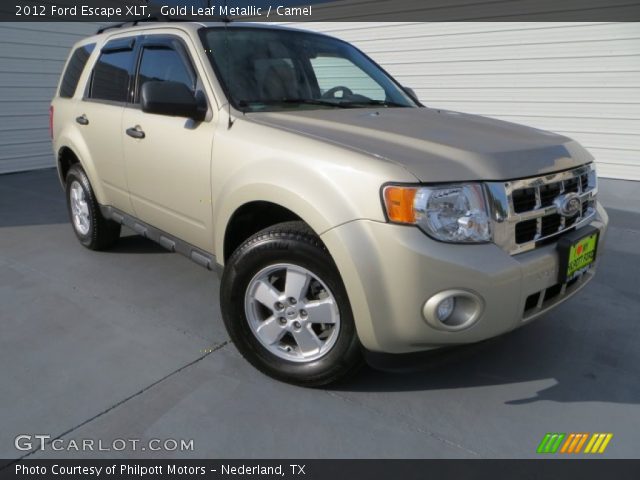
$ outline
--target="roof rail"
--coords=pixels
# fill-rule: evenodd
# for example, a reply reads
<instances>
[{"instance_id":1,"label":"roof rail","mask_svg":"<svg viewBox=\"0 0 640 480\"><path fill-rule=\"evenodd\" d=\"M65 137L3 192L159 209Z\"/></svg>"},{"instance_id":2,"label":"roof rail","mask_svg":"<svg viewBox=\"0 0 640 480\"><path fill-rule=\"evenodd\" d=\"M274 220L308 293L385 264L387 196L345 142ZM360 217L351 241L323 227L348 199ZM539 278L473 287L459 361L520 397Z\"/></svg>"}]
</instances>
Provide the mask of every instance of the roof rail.
<instances>
[{"instance_id":1,"label":"roof rail","mask_svg":"<svg viewBox=\"0 0 640 480\"><path fill-rule=\"evenodd\" d=\"M147 17L135 18L126 22L116 23L104 26L98 29L96 33L100 34L108 30L113 29L136 26L141 23L150 22L194 22L193 18L169 16L158 14L153 14ZM229 22L232 20L225 17L220 17L220 21Z\"/></svg>"}]
</instances>

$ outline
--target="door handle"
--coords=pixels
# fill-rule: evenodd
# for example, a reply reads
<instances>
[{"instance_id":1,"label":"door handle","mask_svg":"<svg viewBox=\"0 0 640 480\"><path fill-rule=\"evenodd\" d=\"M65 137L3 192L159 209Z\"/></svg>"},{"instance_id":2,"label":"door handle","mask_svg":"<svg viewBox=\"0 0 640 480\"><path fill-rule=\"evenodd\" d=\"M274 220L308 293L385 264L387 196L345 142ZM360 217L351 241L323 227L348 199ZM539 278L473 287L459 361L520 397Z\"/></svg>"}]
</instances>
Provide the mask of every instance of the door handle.
<instances>
[{"instance_id":1,"label":"door handle","mask_svg":"<svg viewBox=\"0 0 640 480\"><path fill-rule=\"evenodd\" d=\"M143 130L139 127L141 126L135 126L137 127L132 127L127 129L126 132L127 135L133 138L140 139L141 139L145 138L145 134Z\"/></svg>"},{"instance_id":2,"label":"door handle","mask_svg":"<svg viewBox=\"0 0 640 480\"><path fill-rule=\"evenodd\" d=\"M76 117L76 122L81 125L88 125L89 123L89 121L85 113L83 115Z\"/></svg>"}]
</instances>

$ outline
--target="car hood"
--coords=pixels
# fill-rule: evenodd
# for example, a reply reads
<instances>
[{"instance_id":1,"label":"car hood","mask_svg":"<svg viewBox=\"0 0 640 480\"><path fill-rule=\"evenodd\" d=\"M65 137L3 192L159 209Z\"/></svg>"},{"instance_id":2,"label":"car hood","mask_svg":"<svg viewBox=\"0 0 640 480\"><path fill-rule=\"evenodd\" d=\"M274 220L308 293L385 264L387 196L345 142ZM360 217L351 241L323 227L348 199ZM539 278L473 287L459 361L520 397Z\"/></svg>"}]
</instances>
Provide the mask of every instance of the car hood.
<instances>
[{"instance_id":1,"label":"car hood","mask_svg":"<svg viewBox=\"0 0 640 480\"><path fill-rule=\"evenodd\" d=\"M581 165L593 160L590 154L576 142L564 136L529 127L480 116L428 108L394 108L364 109L346 109L314 110L299 112L262 112L245 114L248 120L332 143L398 164L408 170L421 182L439 182L485 180L505 180L540 175Z\"/></svg>"}]
</instances>

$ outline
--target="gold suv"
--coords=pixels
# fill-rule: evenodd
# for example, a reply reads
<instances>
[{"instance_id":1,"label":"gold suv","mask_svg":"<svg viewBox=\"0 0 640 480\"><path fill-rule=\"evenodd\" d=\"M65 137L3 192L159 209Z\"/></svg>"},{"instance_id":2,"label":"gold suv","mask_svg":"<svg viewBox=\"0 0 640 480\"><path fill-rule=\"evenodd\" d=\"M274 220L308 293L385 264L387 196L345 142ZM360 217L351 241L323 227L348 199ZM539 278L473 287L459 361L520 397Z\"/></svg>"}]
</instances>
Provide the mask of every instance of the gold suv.
<instances>
[{"instance_id":1,"label":"gold suv","mask_svg":"<svg viewBox=\"0 0 640 480\"><path fill-rule=\"evenodd\" d=\"M121 224L221 275L221 309L230 337L247 360L262 371L281 380L304 385L321 385L344 378L362 364L363 350L396 354L480 341L521 326L577 293L593 276L608 220L596 199L597 189L594 159L579 144L563 136L497 120L422 106L415 96L358 49L340 40L315 33L263 25L136 22L104 29L73 47L51 107L51 130L60 179L66 190L71 223L80 242L89 249L106 249L119 239Z\"/></svg>"}]
</instances>

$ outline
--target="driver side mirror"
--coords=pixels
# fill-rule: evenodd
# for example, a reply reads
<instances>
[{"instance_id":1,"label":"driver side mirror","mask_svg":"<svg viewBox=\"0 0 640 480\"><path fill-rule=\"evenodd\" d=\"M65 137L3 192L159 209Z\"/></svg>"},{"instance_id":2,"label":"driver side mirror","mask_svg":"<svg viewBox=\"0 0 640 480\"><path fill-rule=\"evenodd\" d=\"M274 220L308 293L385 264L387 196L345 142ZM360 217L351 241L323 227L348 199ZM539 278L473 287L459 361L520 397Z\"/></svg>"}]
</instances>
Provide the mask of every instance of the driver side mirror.
<instances>
[{"instance_id":1,"label":"driver side mirror","mask_svg":"<svg viewBox=\"0 0 640 480\"><path fill-rule=\"evenodd\" d=\"M184 117L192 119L196 121L203 121L206 115L206 108L202 108L201 104L191 90L183 83L170 81L147 81L142 85L141 92L141 106L143 112L171 116Z\"/></svg>"},{"instance_id":2,"label":"driver side mirror","mask_svg":"<svg viewBox=\"0 0 640 480\"><path fill-rule=\"evenodd\" d=\"M404 87L403 85L403 90L410 96L412 100L417 101L415 102L420 103L419 99L418 99L417 95L413 89L409 87Z\"/></svg>"}]
</instances>

